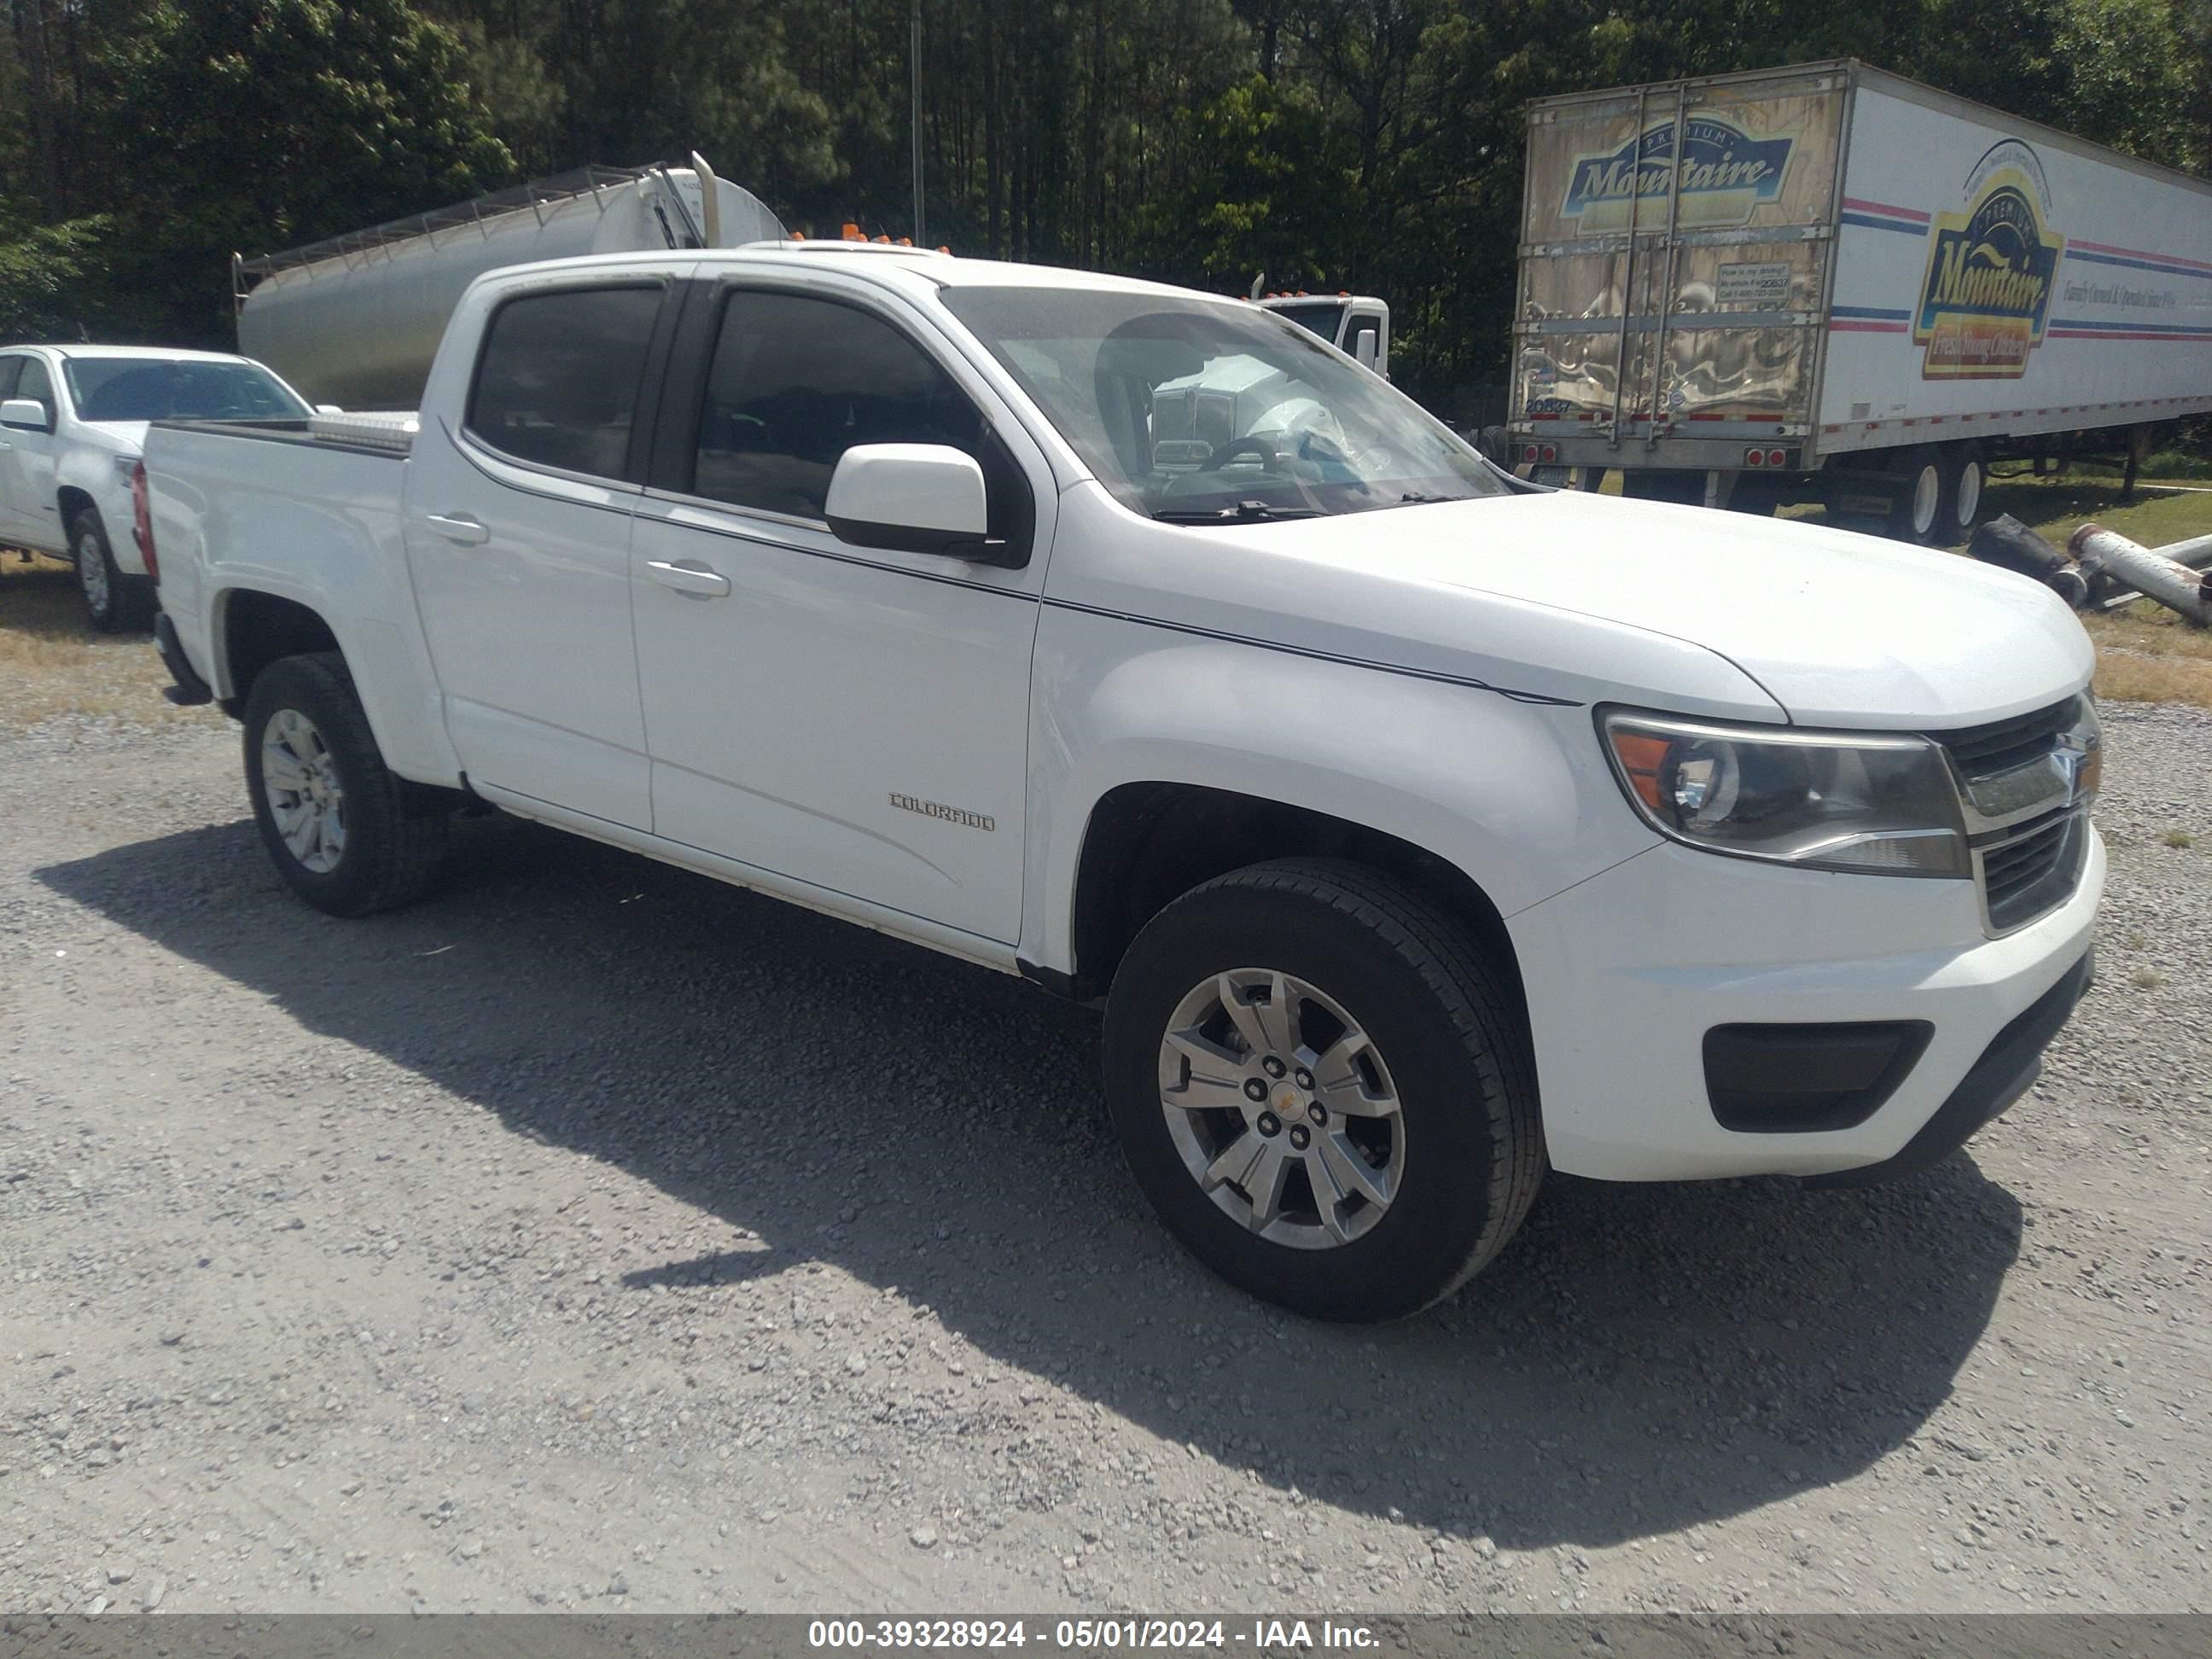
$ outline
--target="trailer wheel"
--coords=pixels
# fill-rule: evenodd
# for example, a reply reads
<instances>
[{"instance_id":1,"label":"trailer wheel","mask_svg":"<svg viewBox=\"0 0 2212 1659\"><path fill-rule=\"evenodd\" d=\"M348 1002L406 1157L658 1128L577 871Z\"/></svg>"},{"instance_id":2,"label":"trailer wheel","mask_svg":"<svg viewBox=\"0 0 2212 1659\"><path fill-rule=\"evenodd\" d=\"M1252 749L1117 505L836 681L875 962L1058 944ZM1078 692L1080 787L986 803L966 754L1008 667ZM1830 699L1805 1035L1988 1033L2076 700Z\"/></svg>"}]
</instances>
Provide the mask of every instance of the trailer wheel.
<instances>
[{"instance_id":1,"label":"trailer wheel","mask_svg":"<svg viewBox=\"0 0 2212 1659\"><path fill-rule=\"evenodd\" d=\"M1949 476L1950 486L1944 518L1955 540L1969 538L1978 524L1985 479L1984 465L1980 445L1972 442L1963 442L1948 447L1952 463Z\"/></svg>"},{"instance_id":2,"label":"trailer wheel","mask_svg":"<svg viewBox=\"0 0 2212 1659\"><path fill-rule=\"evenodd\" d=\"M1955 472L1955 464L1939 446L1921 446L1898 452L1891 471L1903 478L1902 487L1896 491L1887 532L1893 538L1923 545L1938 545L1947 540L1950 527L1946 516L1948 504L1954 493L1950 482Z\"/></svg>"}]
</instances>

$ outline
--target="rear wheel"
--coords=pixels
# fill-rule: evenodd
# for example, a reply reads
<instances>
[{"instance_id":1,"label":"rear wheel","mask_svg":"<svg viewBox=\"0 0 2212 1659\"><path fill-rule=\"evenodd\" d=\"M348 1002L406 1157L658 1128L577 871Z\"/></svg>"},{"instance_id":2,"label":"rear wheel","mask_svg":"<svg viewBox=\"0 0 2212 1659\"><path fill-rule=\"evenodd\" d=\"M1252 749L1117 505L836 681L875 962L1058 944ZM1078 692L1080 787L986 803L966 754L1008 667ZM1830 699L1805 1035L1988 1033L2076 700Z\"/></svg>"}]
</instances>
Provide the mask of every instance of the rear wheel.
<instances>
[{"instance_id":1,"label":"rear wheel","mask_svg":"<svg viewBox=\"0 0 2212 1659\"><path fill-rule=\"evenodd\" d=\"M117 568L104 526L96 510L88 507L80 510L70 522L70 544L80 594L93 628L103 633L142 630L150 626L155 605L154 585L147 577L125 575Z\"/></svg>"},{"instance_id":2,"label":"rear wheel","mask_svg":"<svg viewBox=\"0 0 2212 1659\"><path fill-rule=\"evenodd\" d=\"M1893 506L1889 528L1891 538L1925 546L1945 542L1949 528L1944 515L1955 462L1936 446L1922 446L1899 453L1892 471L1902 479Z\"/></svg>"},{"instance_id":3,"label":"rear wheel","mask_svg":"<svg viewBox=\"0 0 2212 1659\"><path fill-rule=\"evenodd\" d=\"M1962 443L1950 446L1949 491L1943 519L1954 542L1970 537L1978 525L1985 479L1983 455L1978 444Z\"/></svg>"},{"instance_id":4,"label":"rear wheel","mask_svg":"<svg viewBox=\"0 0 2212 1659\"><path fill-rule=\"evenodd\" d=\"M1202 1261L1248 1291L1316 1318L1372 1322L1410 1315L1443 1297L1496 1255L1527 1212L1545 1166L1526 1038L1501 975L1462 926L1413 890L1361 866L1316 860L1260 864L1206 884L1170 906L1139 934L1115 979L1105 1028L1106 1090L1132 1171L1171 1231Z\"/></svg>"},{"instance_id":5,"label":"rear wheel","mask_svg":"<svg viewBox=\"0 0 2212 1659\"><path fill-rule=\"evenodd\" d=\"M446 847L453 801L447 793L401 780L386 768L341 655L329 653L284 658L267 666L253 682L243 715L245 764L257 825L271 859L288 884L307 902L331 915L355 917L402 903L419 895L432 879Z\"/></svg>"}]
</instances>

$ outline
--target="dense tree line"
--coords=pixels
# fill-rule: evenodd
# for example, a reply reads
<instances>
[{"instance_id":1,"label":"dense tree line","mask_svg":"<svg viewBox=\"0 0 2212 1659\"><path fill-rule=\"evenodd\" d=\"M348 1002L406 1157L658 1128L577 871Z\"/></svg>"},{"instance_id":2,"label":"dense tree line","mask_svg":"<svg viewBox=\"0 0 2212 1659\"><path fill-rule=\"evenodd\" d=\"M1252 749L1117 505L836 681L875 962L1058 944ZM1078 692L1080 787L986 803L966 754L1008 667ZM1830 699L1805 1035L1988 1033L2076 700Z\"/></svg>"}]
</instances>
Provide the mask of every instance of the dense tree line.
<instances>
[{"instance_id":1,"label":"dense tree line","mask_svg":"<svg viewBox=\"0 0 2212 1659\"><path fill-rule=\"evenodd\" d=\"M1562 90L1849 54L2158 161L2212 172L2212 0L922 0L921 76L928 239L964 252L1111 268L1240 291L1262 269L1273 284L1382 292L1398 315L1400 378L1434 395L1498 374L1505 348L1525 101ZM831 231L847 218L896 234L912 229L908 163L910 0L0 0L0 332L228 343L228 254L288 246L580 163L677 159L695 146L799 227Z\"/></svg>"}]
</instances>

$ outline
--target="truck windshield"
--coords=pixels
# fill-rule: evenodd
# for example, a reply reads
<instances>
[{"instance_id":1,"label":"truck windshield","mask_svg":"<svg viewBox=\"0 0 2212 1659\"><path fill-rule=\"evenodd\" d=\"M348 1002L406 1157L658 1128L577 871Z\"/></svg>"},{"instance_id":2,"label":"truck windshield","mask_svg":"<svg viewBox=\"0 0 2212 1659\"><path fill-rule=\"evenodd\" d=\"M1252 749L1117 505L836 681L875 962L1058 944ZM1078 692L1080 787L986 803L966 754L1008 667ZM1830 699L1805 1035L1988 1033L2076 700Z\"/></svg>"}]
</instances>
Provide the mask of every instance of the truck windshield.
<instances>
[{"instance_id":1,"label":"truck windshield","mask_svg":"<svg viewBox=\"0 0 2212 1659\"><path fill-rule=\"evenodd\" d=\"M1342 302L1333 301L1317 301L1291 304L1278 304L1267 307L1273 314L1285 318L1298 324L1332 343L1335 342L1345 309Z\"/></svg>"},{"instance_id":2,"label":"truck windshield","mask_svg":"<svg viewBox=\"0 0 2212 1659\"><path fill-rule=\"evenodd\" d=\"M949 287L941 300L1019 383L1100 479L1127 506L1151 515L1199 523L1339 514L1504 494L1508 487L1471 447L1382 379L1323 347L1306 330L1269 312L1194 297L1082 289Z\"/></svg>"},{"instance_id":3,"label":"truck windshield","mask_svg":"<svg viewBox=\"0 0 2212 1659\"><path fill-rule=\"evenodd\" d=\"M265 369L249 362L100 357L67 360L64 369L73 402L82 420L131 422L167 419L295 419L310 413L307 404Z\"/></svg>"}]
</instances>

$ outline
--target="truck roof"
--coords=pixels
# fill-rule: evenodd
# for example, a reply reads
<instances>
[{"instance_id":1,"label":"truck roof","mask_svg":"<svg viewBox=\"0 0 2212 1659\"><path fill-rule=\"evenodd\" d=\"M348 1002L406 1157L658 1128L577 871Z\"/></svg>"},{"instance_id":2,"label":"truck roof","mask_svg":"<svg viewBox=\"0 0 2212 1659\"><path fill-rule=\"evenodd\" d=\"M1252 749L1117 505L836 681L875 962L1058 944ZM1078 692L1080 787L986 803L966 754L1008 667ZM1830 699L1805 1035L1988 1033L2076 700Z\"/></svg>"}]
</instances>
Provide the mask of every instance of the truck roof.
<instances>
[{"instance_id":1,"label":"truck roof","mask_svg":"<svg viewBox=\"0 0 2212 1659\"><path fill-rule=\"evenodd\" d=\"M817 241L759 242L726 249L660 250L590 256L502 268L494 274L502 282L526 273L584 269L664 268L677 262L694 263L708 270L763 265L793 270L819 270L830 262L852 261L848 268L888 285L921 294L954 287L1035 287L1204 298L1226 305L1249 305L1242 297L1217 295L1151 281L1063 267L951 256L930 249L825 240Z\"/></svg>"},{"instance_id":2,"label":"truck roof","mask_svg":"<svg viewBox=\"0 0 2212 1659\"><path fill-rule=\"evenodd\" d=\"M166 347L46 342L24 343L72 359L125 358L165 362L238 362L252 361L234 354Z\"/></svg>"}]
</instances>

